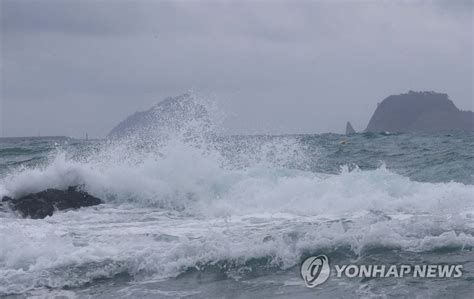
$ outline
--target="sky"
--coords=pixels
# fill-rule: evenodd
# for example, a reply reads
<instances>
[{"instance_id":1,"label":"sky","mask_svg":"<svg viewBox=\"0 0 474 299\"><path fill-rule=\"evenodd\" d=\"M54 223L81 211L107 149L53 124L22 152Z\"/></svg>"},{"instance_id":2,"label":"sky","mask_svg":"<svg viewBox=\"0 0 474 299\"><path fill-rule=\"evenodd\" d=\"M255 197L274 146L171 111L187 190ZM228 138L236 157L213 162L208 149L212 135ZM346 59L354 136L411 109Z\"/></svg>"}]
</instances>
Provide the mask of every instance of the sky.
<instances>
[{"instance_id":1,"label":"sky","mask_svg":"<svg viewBox=\"0 0 474 299\"><path fill-rule=\"evenodd\" d=\"M62 135L80 138L87 132L91 138L103 138L119 122L135 111L146 110L168 96L176 96L193 89L199 96L211 98L225 117L220 129L226 134L270 134L344 132L346 121L351 121L356 130L364 130L377 104L390 95L410 91L434 91L446 93L461 110L473 110L474 103L473 88L473 0L437 1L223 1L125 1L87 0L53 1L1 0L0 137Z\"/></svg>"}]
</instances>

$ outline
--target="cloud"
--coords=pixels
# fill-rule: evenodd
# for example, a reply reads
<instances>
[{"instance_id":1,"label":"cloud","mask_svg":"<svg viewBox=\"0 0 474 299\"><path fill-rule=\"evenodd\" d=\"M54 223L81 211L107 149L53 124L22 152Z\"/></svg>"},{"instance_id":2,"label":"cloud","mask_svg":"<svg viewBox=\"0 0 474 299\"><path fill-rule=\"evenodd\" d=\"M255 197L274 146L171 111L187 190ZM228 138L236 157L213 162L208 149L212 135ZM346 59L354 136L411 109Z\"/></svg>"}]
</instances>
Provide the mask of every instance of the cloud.
<instances>
[{"instance_id":1,"label":"cloud","mask_svg":"<svg viewBox=\"0 0 474 299\"><path fill-rule=\"evenodd\" d=\"M135 5L132 1L93 1L89 0L79 1L60 1L58 0L48 1L26 0L20 1L6 0L2 2L2 33L32 33L36 34L45 33L50 33L95 35L128 34L135 33L140 30L141 21L140 16L141 16L140 7Z\"/></svg>"},{"instance_id":2,"label":"cloud","mask_svg":"<svg viewBox=\"0 0 474 299\"><path fill-rule=\"evenodd\" d=\"M238 2L70 1L2 1L2 77L3 123L8 136L35 134L38 126L46 134L61 134L81 136L86 126L90 136L103 136L120 120L134 111L147 108L166 96L176 95L193 88L205 93L216 93L222 107L230 117L225 124L230 133L310 133L330 131L341 132L349 119L357 129L363 129L377 103L390 94L416 90L434 90L447 92L460 108L472 110L472 9L460 9L441 3L420 1L414 4L400 1L364 2Z\"/></svg>"}]
</instances>

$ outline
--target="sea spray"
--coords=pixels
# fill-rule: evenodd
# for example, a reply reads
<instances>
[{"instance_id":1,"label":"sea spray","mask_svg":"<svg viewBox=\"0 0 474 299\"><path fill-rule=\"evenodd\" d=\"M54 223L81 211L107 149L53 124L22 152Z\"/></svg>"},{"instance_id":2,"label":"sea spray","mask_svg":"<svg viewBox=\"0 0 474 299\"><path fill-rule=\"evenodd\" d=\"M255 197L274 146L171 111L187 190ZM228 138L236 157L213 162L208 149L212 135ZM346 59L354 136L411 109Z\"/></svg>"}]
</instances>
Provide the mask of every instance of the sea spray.
<instances>
[{"instance_id":1,"label":"sea spray","mask_svg":"<svg viewBox=\"0 0 474 299\"><path fill-rule=\"evenodd\" d=\"M474 186L466 181L472 177L458 163L471 170L472 153L463 146L454 146L448 141L454 137L420 136L414 141L411 135L353 134L345 145L339 144L339 135L241 136L191 136L178 132L165 140L139 140L135 139L94 141L45 141L36 155L42 162L32 165L0 164L9 172L0 179L0 195L17 195L49 188L65 188L70 185L79 185L91 194L104 200L106 204L74 211L59 212L42 220L20 219L4 210L0 215L0 294L33 295L40 291L51 292L66 288L85 295L107 293L123 298L127 294L153 297L155 290L173 286L190 294L200 288L196 281L215 284L229 284L240 290L249 286L268 289L268 281L273 281L275 288L299 288L305 286L296 270L306 257L323 253L337 261L390 263L429 259L454 263L472 260L474 216ZM431 165L446 153L459 159L436 164L440 174L453 177L433 177ZM460 144L471 144L473 136L456 135ZM328 279L328 287L343 290L348 287ZM37 147L38 143L32 141L15 147ZM466 274L474 270L465 262ZM423 150L427 143L432 145L432 151ZM383 282L369 281L376 286ZM421 158L426 169L420 168ZM471 282L459 280L460 284Z\"/></svg>"}]
</instances>

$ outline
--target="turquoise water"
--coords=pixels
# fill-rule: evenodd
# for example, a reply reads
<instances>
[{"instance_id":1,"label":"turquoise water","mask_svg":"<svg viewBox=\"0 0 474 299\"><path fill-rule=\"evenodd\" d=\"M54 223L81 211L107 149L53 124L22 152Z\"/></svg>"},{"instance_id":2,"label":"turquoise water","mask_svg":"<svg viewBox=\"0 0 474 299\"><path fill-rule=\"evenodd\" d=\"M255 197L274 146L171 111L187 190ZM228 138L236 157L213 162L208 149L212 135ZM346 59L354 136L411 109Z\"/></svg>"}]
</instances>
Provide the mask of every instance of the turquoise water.
<instances>
[{"instance_id":1,"label":"turquoise water","mask_svg":"<svg viewBox=\"0 0 474 299\"><path fill-rule=\"evenodd\" d=\"M468 298L474 291L474 133L433 134L379 134L367 133L344 136L335 134L272 136L235 136L201 140L176 139L138 144L131 142L119 143L103 140L88 141L65 138L20 138L0 139L0 195L18 196L31 192L76 185L107 202L99 206L57 213L43 220L21 219L5 207L0 213L0 294L13 296L120 297L282 297L304 298L321 297L449 297ZM325 253L333 263L415 264L420 263L463 264L464 270L462 278L349 279L333 277L315 289L307 289L299 273L299 266L306 257Z\"/></svg>"}]
</instances>

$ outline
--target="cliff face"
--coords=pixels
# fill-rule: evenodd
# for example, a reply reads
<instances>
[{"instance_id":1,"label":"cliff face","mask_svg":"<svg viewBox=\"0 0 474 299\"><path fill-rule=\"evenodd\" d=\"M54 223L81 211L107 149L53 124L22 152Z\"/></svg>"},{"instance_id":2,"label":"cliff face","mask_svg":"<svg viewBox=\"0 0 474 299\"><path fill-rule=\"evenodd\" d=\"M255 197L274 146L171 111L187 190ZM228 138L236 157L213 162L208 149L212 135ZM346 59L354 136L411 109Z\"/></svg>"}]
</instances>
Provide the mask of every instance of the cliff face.
<instances>
[{"instance_id":1,"label":"cliff face","mask_svg":"<svg viewBox=\"0 0 474 299\"><path fill-rule=\"evenodd\" d=\"M107 137L110 138L136 137L145 138L154 138L171 134L178 131L184 130L188 131L194 129L201 131L209 129L210 123L207 111L203 105L197 103L191 95L186 94L175 97L170 97L160 102L147 111L137 112L128 117L111 130Z\"/></svg>"},{"instance_id":2,"label":"cliff face","mask_svg":"<svg viewBox=\"0 0 474 299\"><path fill-rule=\"evenodd\" d=\"M468 130L474 130L474 113L470 111L460 111L449 98L447 94L428 92L416 92L410 91L409 93L389 96L380 103L374 113L367 127L366 131L371 132L433 132L439 131Z\"/></svg>"}]
</instances>

